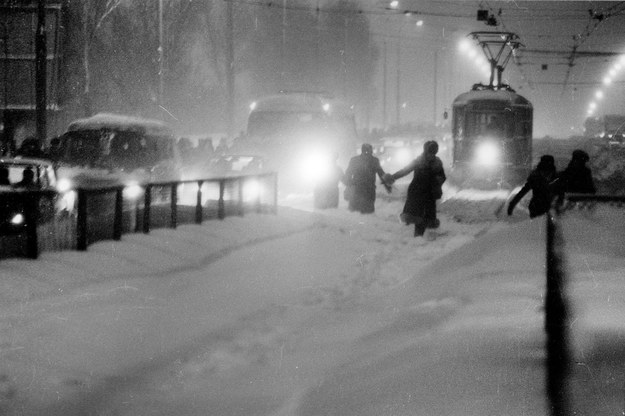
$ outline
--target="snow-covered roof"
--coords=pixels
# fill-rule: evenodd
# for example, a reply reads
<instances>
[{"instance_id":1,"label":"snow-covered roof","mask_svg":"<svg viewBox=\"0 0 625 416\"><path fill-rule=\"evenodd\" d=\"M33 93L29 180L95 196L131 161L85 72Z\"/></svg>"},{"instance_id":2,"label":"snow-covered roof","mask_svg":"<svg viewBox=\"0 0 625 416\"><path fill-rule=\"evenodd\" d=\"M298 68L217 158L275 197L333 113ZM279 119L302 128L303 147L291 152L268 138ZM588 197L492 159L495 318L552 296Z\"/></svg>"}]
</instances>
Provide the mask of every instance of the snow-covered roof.
<instances>
[{"instance_id":1,"label":"snow-covered roof","mask_svg":"<svg viewBox=\"0 0 625 416\"><path fill-rule=\"evenodd\" d=\"M484 100L501 101L516 105L527 106L531 108L532 104L524 97L514 92L506 90L496 90L487 89L483 90L474 90L461 94L454 100L453 105L456 106L466 105L471 102Z\"/></svg>"},{"instance_id":2,"label":"snow-covered roof","mask_svg":"<svg viewBox=\"0 0 625 416\"><path fill-rule=\"evenodd\" d=\"M74 120L68 127L68 131L93 130L104 128L119 130L136 131L142 131L149 134L160 135L173 135L173 130L165 123L159 120L107 113L100 113L93 116L86 118Z\"/></svg>"}]
</instances>

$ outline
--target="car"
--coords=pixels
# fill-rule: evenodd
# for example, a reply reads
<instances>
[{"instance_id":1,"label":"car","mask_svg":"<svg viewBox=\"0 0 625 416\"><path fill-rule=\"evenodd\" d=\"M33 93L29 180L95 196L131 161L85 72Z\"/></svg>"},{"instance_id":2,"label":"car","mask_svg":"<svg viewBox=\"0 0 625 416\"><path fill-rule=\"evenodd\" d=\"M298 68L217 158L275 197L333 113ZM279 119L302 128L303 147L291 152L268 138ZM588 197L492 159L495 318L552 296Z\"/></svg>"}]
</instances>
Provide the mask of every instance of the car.
<instances>
[{"instance_id":1,"label":"car","mask_svg":"<svg viewBox=\"0 0 625 416\"><path fill-rule=\"evenodd\" d=\"M33 195L33 191L43 191L36 192L39 212L38 223L49 222L57 215L73 212L73 201L70 196L66 194L67 189L63 188L63 183L58 181L53 161L44 159L17 157L0 157L0 210L0 235L7 235L18 234L25 231L27 224L27 210L30 198L28 196Z\"/></svg>"},{"instance_id":2,"label":"car","mask_svg":"<svg viewBox=\"0 0 625 416\"><path fill-rule=\"evenodd\" d=\"M183 162L177 144L177 140L172 129L163 121L108 113L100 113L90 117L75 120L69 124L67 131L61 136L57 160L59 176L70 180L75 187L84 186L123 185L128 188L127 194L134 194L137 198L141 192L137 185L152 182L176 181L181 179Z\"/></svg>"}]
</instances>

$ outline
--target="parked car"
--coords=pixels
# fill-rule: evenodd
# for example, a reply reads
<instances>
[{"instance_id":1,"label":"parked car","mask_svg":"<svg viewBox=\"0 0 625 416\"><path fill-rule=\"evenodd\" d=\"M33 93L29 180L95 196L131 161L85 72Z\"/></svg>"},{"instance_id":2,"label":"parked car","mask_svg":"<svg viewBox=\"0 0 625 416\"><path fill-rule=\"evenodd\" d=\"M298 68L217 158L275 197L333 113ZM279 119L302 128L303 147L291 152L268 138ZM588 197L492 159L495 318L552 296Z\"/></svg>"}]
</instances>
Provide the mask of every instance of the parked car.
<instances>
[{"instance_id":1,"label":"parked car","mask_svg":"<svg viewBox=\"0 0 625 416\"><path fill-rule=\"evenodd\" d=\"M52 161L43 159L15 157L16 158L0 158L0 235L16 234L25 231L27 216L27 204L37 201L39 214L38 219L40 223L48 222L56 216L73 211L73 200L67 195L62 183L57 180L56 171ZM31 191L50 191L40 193Z\"/></svg>"}]
</instances>

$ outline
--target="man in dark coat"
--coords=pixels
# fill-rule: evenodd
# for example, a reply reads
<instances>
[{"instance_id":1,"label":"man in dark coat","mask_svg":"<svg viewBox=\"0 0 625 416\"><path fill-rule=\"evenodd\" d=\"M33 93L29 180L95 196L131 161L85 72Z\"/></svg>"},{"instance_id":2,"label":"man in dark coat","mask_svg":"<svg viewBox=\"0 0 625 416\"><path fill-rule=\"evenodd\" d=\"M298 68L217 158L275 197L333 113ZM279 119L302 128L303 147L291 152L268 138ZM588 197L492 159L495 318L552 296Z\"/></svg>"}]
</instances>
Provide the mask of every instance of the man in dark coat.
<instances>
[{"instance_id":1,"label":"man in dark coat","mask_svg":"<svg viewBox=\"0 0 625 416\"><path fill-rule=\"evenodd\" d=\"M409 164L392 175L388 179L392 182L414 171L413 179L408 188L406 200L401 217L407 225L415 224L415 237L423 235L426 228L437 228L440 223L436 217L436 200L442 197L442 185L446 179L442 161L436 155L438 151L438 145L436 141L429 141L424 144L423 153Z\"/></svg>"},{"instance_id":2,"label":"man in dark coat","mask_svg":"<svg viewBox=\"0 0 625 416\"><path fill-rule=\"evenodd\" d=\"M531 189L532 197L529 204L530 219L544 214L549 211L554 195L554 187L553 182L556 176L555 160L553 156L549 155L542 155L536 167L530 174L521 190L513 197L508 206L507 213L511 215L516 205Z\"/></svg>"},{"instance_id":3,"label":"man in dark coat","mask_svg":"<svg viewBox=\"0 0 625 416\"><path fill-rule=\"evenodd\" d=\"M376 189L376 173L384 185L385 173L381 167L379 159L373 155L373 147L369 144L363 144L361 148L361 154L351 158L345 173L345 183L348 188L349 198L348 210L353 211L358 211L362 213L373 213L375 209ZM385 184L386 189L390 192L390 187Z\"/></svg>"},{"instance_id":4,"label":"man in dark coat","mask_svg":"<svg viewBox=\"0 0 625 416\"><path fill-rule=\"evenodd\" d=\"M585 165L589 160L589 156L584 150L577 149L572 152L572 156L571 160L564 171L560 172L556 182L558 189L561 193L585 193L594 194L596 190L590 169Z\"/></svg>"}]
</instances>

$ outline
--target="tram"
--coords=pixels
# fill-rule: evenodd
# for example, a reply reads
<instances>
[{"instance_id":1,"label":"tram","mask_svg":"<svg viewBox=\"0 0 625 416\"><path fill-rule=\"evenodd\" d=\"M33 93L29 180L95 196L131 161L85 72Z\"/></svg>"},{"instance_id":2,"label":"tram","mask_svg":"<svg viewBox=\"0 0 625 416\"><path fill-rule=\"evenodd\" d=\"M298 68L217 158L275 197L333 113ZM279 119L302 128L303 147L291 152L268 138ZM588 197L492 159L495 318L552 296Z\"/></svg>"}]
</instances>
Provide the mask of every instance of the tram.
<instances>
[{"instance_id":1,"label":"tram","mask_svg":"<svg viewBox=\"0 0 625 416\"><path fill-rule=\"evenodd\" d=\"M511 188L523 182L531 170L532 154L533 107L530 101L515 92L510 86L501 83L501 75L512 51L520 45L515 35L508 32L474 32L469 35L478 40L491 64L491 76L489 85L475 84L470 91L460 95L454 100L452 108L452 163L451 180L464 187ZM508 56L502 60L503 53L506 48L510 49ZM498 45L500 51L495 56L492 52Z\"/></svg>"}]
</instances>

